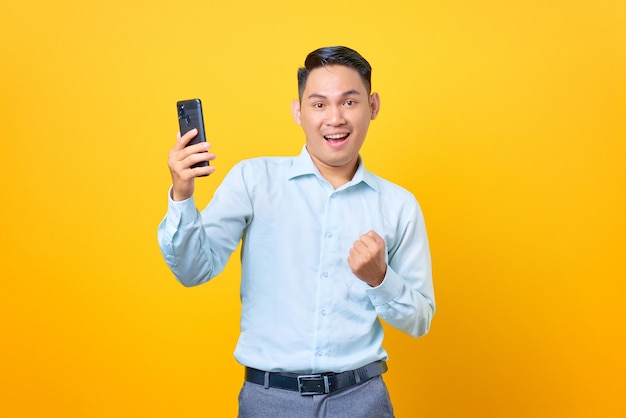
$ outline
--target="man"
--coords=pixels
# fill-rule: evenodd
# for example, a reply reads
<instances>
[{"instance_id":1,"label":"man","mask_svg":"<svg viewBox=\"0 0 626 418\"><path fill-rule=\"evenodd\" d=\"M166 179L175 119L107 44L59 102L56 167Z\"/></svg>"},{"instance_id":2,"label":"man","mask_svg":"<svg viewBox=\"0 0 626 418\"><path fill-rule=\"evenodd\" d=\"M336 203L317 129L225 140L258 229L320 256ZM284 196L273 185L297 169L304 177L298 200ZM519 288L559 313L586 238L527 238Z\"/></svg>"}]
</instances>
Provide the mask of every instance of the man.
<instances>
[{"instance_id":1,"label":"man","mask_svg":"<svg viewBox=\"0 0 626 418\"><path fill-rule=\"evenodd\" d=\"M173 181L167 215L158 228L159 241L164 258L179 281L187 287L204 283L220 273L241 239L242 268L241 289L242 306L241 331L234 356L246 369L246 377L239 399L239 417L392 417L393 409L381 375L387 370L381 319L416 338L428 332L435 307L429 250L422 212L415 198L407 191L367 171L358 155L371 121L377 117L380 106L379 94L371 92L371 66L359 53L346 47L327 47L311 52L298 72L299 98L292 103L293 120L304 129L305 145L297 157L265 157L243 161L235 165L217 189L211 202L200 214L193 200L194 178L214 172L214 166L191 168L194 163L215 159L206 143L185 147L195 132L179 137L167 160Z\"/></svg>"}]
</instances>

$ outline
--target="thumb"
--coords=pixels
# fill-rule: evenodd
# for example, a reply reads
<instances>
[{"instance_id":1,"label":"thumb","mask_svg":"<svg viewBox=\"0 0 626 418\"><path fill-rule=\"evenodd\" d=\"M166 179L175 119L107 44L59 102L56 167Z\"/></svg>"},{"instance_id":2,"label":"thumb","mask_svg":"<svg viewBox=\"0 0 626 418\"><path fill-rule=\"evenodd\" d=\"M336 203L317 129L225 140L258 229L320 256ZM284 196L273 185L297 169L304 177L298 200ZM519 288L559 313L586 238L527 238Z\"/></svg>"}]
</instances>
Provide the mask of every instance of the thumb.
<instances>
[{"instance_id":1,"label":"thumb","mask_svg":"<svg viewBox=\"0 0 626 418\"><path fill-rule=\"evenodd\" d=\"M383 241L382 237L381 237L373 230L371 230L367 232L366 235L372 238L377 243L379 243Z\"/></svg>"}]
</instances>

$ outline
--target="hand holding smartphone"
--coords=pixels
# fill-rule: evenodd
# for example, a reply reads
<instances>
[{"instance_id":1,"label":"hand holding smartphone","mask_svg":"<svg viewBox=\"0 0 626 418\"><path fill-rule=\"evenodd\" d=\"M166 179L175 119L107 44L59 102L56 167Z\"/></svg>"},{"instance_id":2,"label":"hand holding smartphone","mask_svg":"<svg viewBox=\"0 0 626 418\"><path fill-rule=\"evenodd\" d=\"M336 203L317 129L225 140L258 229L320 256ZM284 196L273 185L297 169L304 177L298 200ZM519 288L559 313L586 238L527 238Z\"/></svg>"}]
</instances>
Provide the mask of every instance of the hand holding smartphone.
<instances>
[{"instance_id":1,"label":"hand holding smartphone","mask_svg":"<svg viewBox=\"0 0 626 418\"><path fill-rule=\"evenodd\" d=\"M179 127L181 136L193 129L197 129L198 133L195 137L190 140L187 146L197 144L202 142L206 142L206 134L204 126L202 107L201 100L196 98L197 99L184 100L178 101L177 104ZM190 166L193 168L207 166L210 164L207 160Z\"/></svg>"}]
</instances>

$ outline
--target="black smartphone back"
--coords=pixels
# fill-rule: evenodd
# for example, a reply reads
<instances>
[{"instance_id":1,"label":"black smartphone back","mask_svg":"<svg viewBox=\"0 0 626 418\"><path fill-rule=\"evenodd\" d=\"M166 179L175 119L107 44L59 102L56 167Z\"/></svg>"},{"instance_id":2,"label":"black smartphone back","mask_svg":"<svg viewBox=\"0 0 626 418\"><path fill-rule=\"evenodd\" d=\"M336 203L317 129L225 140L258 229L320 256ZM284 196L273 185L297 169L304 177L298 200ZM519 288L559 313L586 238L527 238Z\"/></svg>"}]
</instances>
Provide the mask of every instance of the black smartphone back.
<instances>
[{"instance_id":1,"label":"black smartphone back","mask_svg":"<svg viewBox=\"0 0 626 418\"><path fill-rule=\"evenodd\" d=\"M197 99L184 100L178 101L177 104L179 127L181 135L183 135L192 129L196 128L198 132L197 136L191 139L187 145L188 146L202 142L206 142L206 134L205 132L203 116L201 100L196 98ZM209 162L201 162L191 167L207 166Z\"/></svg>"}]
</instances>

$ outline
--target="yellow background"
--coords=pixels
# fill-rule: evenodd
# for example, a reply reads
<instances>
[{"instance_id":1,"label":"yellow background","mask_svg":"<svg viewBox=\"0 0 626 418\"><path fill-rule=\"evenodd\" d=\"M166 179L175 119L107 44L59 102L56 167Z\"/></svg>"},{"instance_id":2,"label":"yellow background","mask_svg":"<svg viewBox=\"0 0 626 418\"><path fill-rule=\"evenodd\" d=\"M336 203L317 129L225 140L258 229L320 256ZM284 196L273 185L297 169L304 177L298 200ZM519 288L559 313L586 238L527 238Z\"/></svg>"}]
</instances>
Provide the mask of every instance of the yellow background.
<instances>
[{"instance_id":1,"label":"yellow background","mask_svg":"<svg viewBox=\"0 0 626 418\"><path fill-rule=\"evenodd\" d=\"M0 5L2 164L0 322L0 417L176 417L235 416L242 371L231 356L238 333L238 263L235 256L222 276L207 285L187 290L177 283L161 259L155 229L165 212L169 175L165 160L176 133L175 100L201 97L209 136L218 155L216 175L198 182L197 203L204 206L226 171L239 159L262 155L298 154L304 137L289 115L290 102L297 95L295 72L308 52L320 46L344 44L361 51L374 66L373 83L382 98L382 112L374 123L362 153L369 168L414 192L423 207L431 240L438 307L430 335L416 341L389 328L385 345L391 356L387 378L398 417L626 417L626 284L626 167L626 80L626 9L623 1L375 1L264 2L23 0Z\"/></svg>"}]
</instances>

